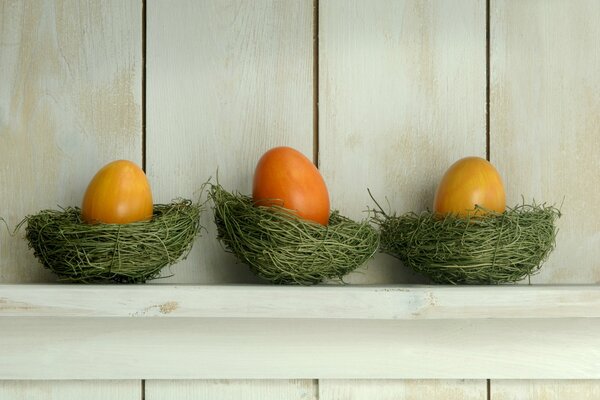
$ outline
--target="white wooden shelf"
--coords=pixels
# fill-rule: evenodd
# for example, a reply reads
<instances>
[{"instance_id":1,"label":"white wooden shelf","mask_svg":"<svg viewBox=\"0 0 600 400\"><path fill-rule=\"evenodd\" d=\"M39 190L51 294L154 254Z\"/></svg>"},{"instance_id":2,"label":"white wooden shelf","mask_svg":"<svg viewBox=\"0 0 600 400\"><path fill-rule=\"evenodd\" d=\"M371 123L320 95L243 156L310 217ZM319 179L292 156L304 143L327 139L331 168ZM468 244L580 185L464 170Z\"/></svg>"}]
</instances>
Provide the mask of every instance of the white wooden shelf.
<instances>
[{"instance_id":1,"label":"white wooden shelf","mask_svg":"<svg viewBox=\"0 0 600 400\"><path fill-rule=\"evenodd\" d=\"M413 286L314 286L310 287L255 285L200 286L147 284L143 285L0 285L0 317L63 317L74 318L97 317L124 317L147 318L152 317L193 318L338 319L409 320L434 319L478 319L600 318L600 286Z\"/></svg>"},{"instance_id":2,"label":"white wooden shelf","mask_svg":"<svg viewBox=\"0 0 600 400\"><path fill-rule=\"evenodd\" d=\"M269 378L356 378L551 379L600 378L600 286L488 286L484 287L420 286L331 286L293 287L257 285L210 286L136 285L0 285L0 379L218 379Z\"/></svg>"}]
</instances>

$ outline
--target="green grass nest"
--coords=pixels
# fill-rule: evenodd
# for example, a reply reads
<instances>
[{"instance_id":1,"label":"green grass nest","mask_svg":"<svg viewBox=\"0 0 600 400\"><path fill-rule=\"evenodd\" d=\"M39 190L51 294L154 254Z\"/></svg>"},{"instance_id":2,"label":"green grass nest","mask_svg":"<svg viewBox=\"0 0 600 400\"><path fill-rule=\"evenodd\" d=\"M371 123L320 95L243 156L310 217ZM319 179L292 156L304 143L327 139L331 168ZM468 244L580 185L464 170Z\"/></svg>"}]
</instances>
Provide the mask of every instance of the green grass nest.
<instances>
[{"instance_id":1,"label":"green grass nest","mask_svg":"<svg viewBox=\"0 0 600 400\"><path fill-rule=\"evenodd\" d=\"M34 215L27 216L22 223L26 223L26 237L35 255L45 267L55 273L62 280L84 283L104 282L111 281L123 283L141 283L158 276L162 268L173 264L182 256L187 256L201 227L198 221L203 207L188 200L178 200L168 204L155 204L151 221L122 224L87 224L81 221L81 210L75 206L60 210L44 210Z\"/></svg>"},{"instance_id":2,"label":"green grass nest","mask_svg":"<svg viewBox=\"0 0 600 400\"><path fill-rule=\"evenodd\" d=\"M331 214L328 226L300 220L284 209L277 207L255 207L251 198L245 195L229 193L218 184L210 186L209 197L214 205L214 216L219 239L227 251L231 252L242 262L248 265L253 273L266 280L278 284L292 284L309 285L316 284L326 279L342 279L343 276L359 267L376 253L379 243L379 235L368 222L357 223L335 212Z\"/></svg>"},{"instance_id":3,"label":"green grass nest","mask_svg":"<svg viewBox=\"0 0 600 400\"><path fill-rule=\"evenodd\" d=\"M382 251L398 258L407 266L430 278L433 282L447 284L496 284L516 282L537 272L554 247L557 230L554 223L560 215L560 211L553 206L523 204L514 208L509 208L503 213L489 213L484 216L465 219L450 215L445 217L440 217L430 212L424 212L420 214L410 213L401 216L387 215L381 210L376 211L374 221L380 228Z\"/></svg>"}]
</instances>

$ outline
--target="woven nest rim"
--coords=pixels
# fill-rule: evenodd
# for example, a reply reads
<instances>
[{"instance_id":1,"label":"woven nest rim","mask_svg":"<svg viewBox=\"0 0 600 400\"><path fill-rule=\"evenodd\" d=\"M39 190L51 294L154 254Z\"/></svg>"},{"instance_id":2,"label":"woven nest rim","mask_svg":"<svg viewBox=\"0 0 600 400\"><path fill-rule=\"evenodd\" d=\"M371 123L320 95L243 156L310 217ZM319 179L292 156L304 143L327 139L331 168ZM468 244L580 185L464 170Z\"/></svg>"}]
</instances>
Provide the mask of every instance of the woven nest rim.
<instances>
[{"instance_id":1,"label":"woven nest rim","mask_svg":"<svg viewBox=\"0 0 600 400\"><path fill-rule=\"evenodd\" d=\"M172 265L188 255L191 250L195 238L202 228L199 219L204 206L187 199L176 199L168 204L153 204L153 217L148 221L135 222L124 224L112 224L100 223L88 224L82 221L80 207L68 207L57 210L43 210L24 218L17 228L26 223L25 234L30 247L43 266L57 275L60 280L83 283L99 283L112 281L122 283L142 283L147 280L157 278L164 267Z\"/></svg>"},{"instance_id":2,"label":"woven nest rim","mask_svg":"<svg viewBox=\"0 0 600 400\"><path fill-rule=\"evenodd\" d=\"M219 240L227 252L233 253L238 260L248 265L254 274L272 283L310 285L329 279L344 281L342 277L360 266L377 252L380 237L367 219L361 222L355 222L336 211L331 213L328 227L314 222L299 219L288 210L278 206L255 206L251 198L238 192L228 192L218 183L210 186L209 197L212 201Z\"/></svg>"},{"instance_id":3,"label":"woven nest rim","mask_svg":"<svg viewBox=\"0 0 600 400\"><path fill-rule=\"evenodd\" d=\"M502 213L492 212L479 207L488 214L467 218L463 218L456 215L441 216L430 211L419 213L410 212L399 216L395 214L389 215L380 210L376 211L373 222L379 226L381 237L381 251L400 259L406 266L426 276L436 283L455 284L488 284L513 283L537 273L555 246L555 240L558 230L554 223L562 214L558 208L544 204L522 204L508 209Z\"/></svg>"}]
</instances>

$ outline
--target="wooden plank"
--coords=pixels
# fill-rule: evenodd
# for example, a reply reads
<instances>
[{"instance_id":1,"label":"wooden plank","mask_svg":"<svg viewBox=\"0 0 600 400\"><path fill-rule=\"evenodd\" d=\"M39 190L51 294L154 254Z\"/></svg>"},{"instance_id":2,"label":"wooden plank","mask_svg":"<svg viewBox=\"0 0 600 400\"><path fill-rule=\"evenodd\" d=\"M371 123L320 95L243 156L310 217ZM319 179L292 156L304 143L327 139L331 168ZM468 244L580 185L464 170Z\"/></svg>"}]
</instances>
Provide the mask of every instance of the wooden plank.
<instances>
[{"instance_id":1,"label":"wooden plank","mask_svg":"<svg viewBox=\"0 0 600 400\"><path fill-rule=\"evenodd\" d=\"M128 380L100 381L25 381L6 381L0 380L0 398L14 400L78 400L82 399L91 400L138 400L142 398L141 382Z\"/></svg>"},{"instance_id":2,"label":"wooden plank","mask_svg":"<svg viewBox=\"0 0 600 400\"><path fill-rule=\"evenodd\" d=\"M491 399L496 400L561 400L566 399L589 400L595 400L600 398L600 381L586 380L554 380L534 381L512 380L502 380L500 381L493 381L491 385Z\"/></svg>"},{"instance_id":3,"label":"wooden plank","mask_svg":"<svg viewBox=\"0 0 600 400\"><path fill-rule=\"evenodd\" d=\"M600 37L600 3L593 1L551 2L540 0L523 2L502 0L491 2L491 158L505 178L508 202L514 204L533 199L562 205L563 216L560 221L556 249L540 273L530 280L535 283L600 283L600 212L594 205L600 201L600 192L595 188L600 184L599 137L600 129L600 51L598 44ZM498 400L596 399L600 397L598 381L501 381L491 380L491 399Z\"/></svg>"},{"instance_id":4,"label":"wooden plank","mask_svg":"<svg viewBox=\"0 0 600 400\"><path fill-rule=\"evenodd\" d=\"M423 399L434 400L487 400L487 380L464 380L458 381L436 380L378 380L319 380L319 400L359 400L366 399L389 400L419 400Z\"/></svg>"},{"instance_id":5,"label":"wooden plank","mask_svg":"<svg viewBox=\"0 0 600 400\"><path fill-rule=\"evenodd\" d=\"M556 248L539 275L532 277L532 283L600 283L600 210L594 206L600 202L600 191L596 189L600 184L600 140L600 48L598 44L600 37L600 2L593 0L581 0L565 2L501 0L491 2L491 158L505 179L508 203L513 205L525 200L562 205L563 216L560 220Z\"/></svg>"},{"instance_id":6,"label":"wooden plank","mask_svg":"<svg viewBox=\"0 0 600 400\"><path fill-rule=\"evenodd\" d=\"M0 379L317 379L600 379L600 319L531 320L505 319L388 321L384 320L269 319L123 318L28 318L0 317L0 331L4 333L0 345Z\"/></svg>"},{"instance_id":7,"label":"wooden plank","mask_svg":"<svg viewBox=\"0 0 600 400\"><path fill-rule=\"evenodd\" d=\"M600 318L600 286L522 286L500 287L388 286L373 287L369 286L340 287L336 286L301 287L256 286L180 286L166 285L122 286L68 285L0 285L0 317L46 317L83 319L100 317L123 318L212 318L279 319L423 320L490 319L545 319Z\"/></svg>"},{"instance_id":8,"label":"wooden plank","mask_svg":"<svg viewBox=\"0 0 600 400\"><path fill-rule=\"evenodd\" d=\"M434 190L445 169L457 159L469 155L485 156L486 147L485 126L485 2L481 0L411 1L385 0L374 2L335 0L319 1L319 133L320 167L330 190L333 207L354 218L365 218L365 209L375 207L367 192L368 187L382 206L397 212L420 211L432 206ZM395 259L380 255L364 269L344 280L354 283L404 283L424 280L411 274Z\"/></svg>"},{"instance_id":9,"label":"wooden plank","mask_svg":"<svg viewBox=\"0 0 600 400\"><path fill-rule=\"evenodd\" d=\"M146 384L146 400L169 400L173 399L184 400L200 399L223 400L253 399L268 400L296 399L311 400L317 400L317 385L315 380L239 380L235 381L227 380L196 380L158 381L148 380Z\"/></svg>"},{"instance_id":10,"label":"wooden plank","mask_svg":"<svg viewBox=\"0 0 600 400\"><path fill-rule=\"evenodd\" d=\"M80 204L86 185L99 167L112 159L125 158L141 163L141 2L116 0L99 2L23 1L1 0L0 5L0 114L0 171L2 215L12 227L26 215L47 208ZM87 381L0 381L0 398L17 400L34 399L96 399L135 400L142 398L140 381L118 381L101 382ZM20 233L10 237L2 226L0 230L0 282L23 282L50 281L55 279L35 261Z\"/></svg>"},{"instance_id":11,"label":"wooden plank","mask_svg":"<svg viewBox=\"0 0 600 400\"><path fill-rule=\"evenodd\" d=\"M148 1L147 98L147 144L148 172L157 201L167 202L178 196L196 198L203 182L218 172L220 182L229 190L249 194L255 166L260 156L268 149L277 145L290 145L311 158L313 151L312 3L308 1L280 2L269 0L249 1L203 1L188 0L178 2L177 7L168 2ZM176 275L168 282L213 283L256 281L245 265L237 265L232 256L226 253L217 241L211 212L206 212L201 221L208 230L196 244L188 259L172 269Z\"/></svg>"},{"instance_id":12,"label":"wooden plank","mask_svg":"<svg viewBox=\"0 0 600 400\"><path fill-rule=\"evenodd\" d=\"M165 2L148 2L147 94L148 98L147 140L148 172L157 200L165 202L176 196L196 197L198 188L210 176L214 177L218 169L220 182L228 189L249 193L254 166L262 153L274 145L291 145L308 155L312 154L312 10L310 2L279 3L272 1L197 2L190 0L173 7ZM214 283L256 281L245 266L237 264L216 241L211 215L207 211L202 220L208 231L196 244L188 259L172 269L176 274L170 282ZM201 398L297 398L302 385L282 385L276 382L252 383L234 381L174 383L160 381L148 381L147 398L197 398L199 393Z\"/></svg>"},{"instance_id":13,"label":"wooden plank","mask_svg":"<svg viewBox=\"0 0 600 400\"><path fill-rule=\"evenodd\" d=\"M141 163L141 1L130 0L69 2L55 1L15 1L1 0L0 5L0 131L0 203L2 207L0 214L12 229L25 215L47 208L80 204L86 187L96 170L111 160L125 158ZM0 283L52 281L53 277L36 262L23 237L23 231L12 237L2 225L0 229Z\"/></svg>"}]
</instances>

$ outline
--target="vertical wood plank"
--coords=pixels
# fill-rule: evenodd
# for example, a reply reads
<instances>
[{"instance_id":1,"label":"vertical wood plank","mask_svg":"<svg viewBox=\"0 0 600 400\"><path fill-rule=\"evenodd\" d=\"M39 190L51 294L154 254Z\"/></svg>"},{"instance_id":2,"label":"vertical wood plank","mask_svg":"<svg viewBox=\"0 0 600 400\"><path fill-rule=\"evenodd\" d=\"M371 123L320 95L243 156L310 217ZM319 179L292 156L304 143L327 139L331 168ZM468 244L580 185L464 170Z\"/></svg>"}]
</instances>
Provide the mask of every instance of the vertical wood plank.
<instances>
[{"instance_id":1,"label":"vertical wood plank","mask_svg":"<svg viewBox=\"0 0 600 400\"><path fill-rule=\"evenodd\" d=\"M533 200L560 205L564 201L555 250L539 274L531 278L532 283L600 283L600 210L597 206L600 201L600 139L600 24L600 2L593 0L580 0L565 2L501 0L491 2L491 157L504 178L507 191L507 202L514 205L520 203L522 194L527 202Z\"/></svg>"},{"instance_id":2,"label":"vertical wood plank","mask_svg":"<svg viewBox=\"0 0 600 400\"><path fill-rule=\"evenodd\" d=\"M365 400L369 399L386 400L419 400L423 399L434 400L487 400L487 390L486 381L480 380L449 381L445 380L319 380L319 400Z\"/></svg>"},{"instance_id":3,"label":"vertical wood plank","mask_svg":"<svg viewBox=\"0 0 600 400\"><path fill-rule=\"evenodd\" d=\"M381 205L399 213L422 210L432 207L434 190L445 169L458 158L470 155L486 156L485 114L486 92L485 1L403 1L391 0L372 2L336 0L321 0L319 14L319 127L320 167L330 190L333 207L354 218L365 218L364 210L374 205L367 192L368 187ZM421 279L412 275L397 260L379 254L367 269L349 276L347 281L353 283L405 283Z\"/></svg>"},{"instance_id":4,"label":"vertical wood plank","mask_svg":"<svg viewBox=\"0 0 600 400\"><path fill-rule=\"evenodd\" d=\"M0 381L0 399L21 400L79 400L83 399L90 400L138 400L142 398L141 385L139 381L126 380L112 381Z\"/></svg>"},{"instance_id":5,"label":"vertical wood plank","mask_svg":"<svg viewBox=\"0 0 600 400\"><path fill-rule=\"evenodd\" d=\"M167 400L174 399L185 400L200 399L223 400L236 400L240 399L255 400L285 400L289 399L302 400L318 400L316 381L310 380L211 380L177 381L151 381L146 382L146 400Z\"/></svg>"},{"instance_id":6,"label":"vertical wood plank","mask_svg":"<svg viewBox=\"0 0 600 400\"><path fill-rule=\"evenodd\" d=\"M12 227L26 215L43 209L80 204L88 180L101 165L114 159L125 158L141 163L141 1L20 1L0 0L0 7L0 132L0 205L0 214ZM136 400L141 398L141 385L138 381L0 381L0 398L17 400L34 399L97 399ZM0 232L0 282L18 283L54 280L34 259L20 233L12 237L2 228Z\"/></svg>"},{"instance_id":7,"label":"vertical wood plank","mask_svg":"<svg viewBox=\"0 0 600 400\"><path fill-rule=\"evenodd\" d=\"M0 0L0 147L0 214L12 228L25 216L46 208L80 205L86 186L96 170L105 163L122 157L141 163L141 2L136 0L90 1L22 1ZM37 263L27 246L23 231L12 237L0 226L0 282L10 283L48 281L54 278Z\"/></svg>"},{"instance_id":8,"label":"vertical wood plank","mask_svg":"<svg viewBox=\"0 0 600 400\"><path fill-rule=\"evenodd\" d=\"M498 381L493 381L491 387L491 400L561 400L566 399L589 400L595 400L600 398L600 382L592 380L547 380L543 381L502 380Z\"/></svg>"},{"instance_id":9,"label":"vertical wood plank","mask_svg":"<svg viewBox=\"0 0 600 400\"><path fill-rule=\"evenodd\" d=\"M310 157L313 151L312 6L311 1L203 1L188 0L178 2L176 8L170 2L148 1L147 67L147 168L157 201L167 202L178 196L195 198L202 183L218 172L220 182L229 190L250 194L253 173L258 158L269 148L279 145L290 145ZM201 221L208 231L196 243L188 259L174 267L171 282L212 283L255 281L245 265L236 265L233 257L225 252L217 241L211 212L206 212Z\"/></svg>"},{"instance_id":10,"label":"vertical wood plank","mask_svg":"<svg viewBox=\"0 0 600 400\"><path fill-rule=\"evenodd\" d=\"M520 203L522 194L526 201L536 200L559 204L564 201L555 251L539 273L530 280L534 283L600 283L600 212L596 206L600 201L600 191L596 190L600 182L600 74L600 26L600 3L593 0L580 0L564 2L502 0L491 2L491 158L504 176L508 203ZM595 399L600 397L600 386L597 381L493 381L491 385L491 399L496 400L512 400Z\"/></svg>"}]
</instances>

